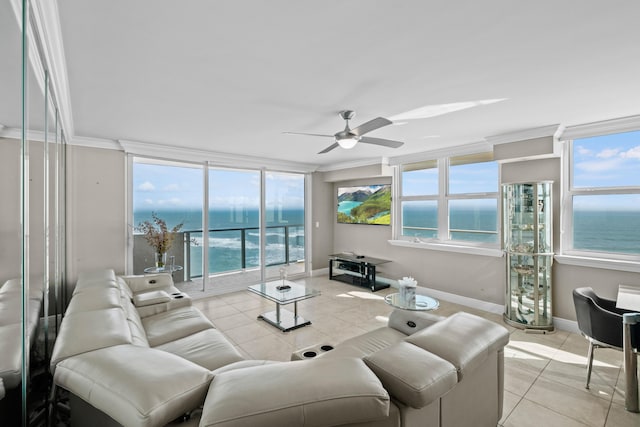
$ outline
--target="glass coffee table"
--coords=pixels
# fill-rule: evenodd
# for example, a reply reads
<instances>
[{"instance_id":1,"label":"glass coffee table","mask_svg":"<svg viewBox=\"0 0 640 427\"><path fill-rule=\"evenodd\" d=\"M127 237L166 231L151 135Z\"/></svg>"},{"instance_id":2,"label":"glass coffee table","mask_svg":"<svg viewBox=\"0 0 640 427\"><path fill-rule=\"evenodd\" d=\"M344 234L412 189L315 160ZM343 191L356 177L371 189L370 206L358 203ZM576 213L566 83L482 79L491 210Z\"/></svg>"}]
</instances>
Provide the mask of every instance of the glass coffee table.
<instances>
[{"instance_id":1,"label":"glass coffee table","mask_svg":"<svg viewBox=\"0 0 640 427\"><path fill-rule=\"evenodd\" d=\"M298 315L297 302L320 295L320 291L289 281L278 280L249 286L248 290L276 303L276 310L259 315L259 318L285 332L311 324L311 322ZM294 303L294 312L289 311L280 307L289 303Z\"/></svg>"}]
</instances>

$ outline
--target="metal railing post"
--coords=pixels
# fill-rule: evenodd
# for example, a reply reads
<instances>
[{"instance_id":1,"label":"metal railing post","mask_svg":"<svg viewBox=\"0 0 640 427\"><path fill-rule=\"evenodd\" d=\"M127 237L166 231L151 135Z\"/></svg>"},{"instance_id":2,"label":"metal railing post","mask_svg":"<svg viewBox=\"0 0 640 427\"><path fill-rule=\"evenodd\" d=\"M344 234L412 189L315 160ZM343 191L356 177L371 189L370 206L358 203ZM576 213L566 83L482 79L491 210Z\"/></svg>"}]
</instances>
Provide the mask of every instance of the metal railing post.
<instances>
[{"instance_id":1,"label":"metal railing post","mask_svg":"<svg viewBox=\"0 0 640 427\"><path fill-rule=\"evenodd\" d=\"M246 269L246 229L243 228L239 231L241 231L241 265L242 269Z\"/></svg>"},{"instance_id":2,"label":"metal railing post","mask_svg":"<svg viewBox=\"0 0 640 427\"><path fill-rule=\"evenodd\" d=\"M289 265L289 227L288 225L283 227L285 231L284 233L285 245L285 265Z\"/></svg>"},{"instance_id":3,"label":"metal railing post","mask_svg":"<svg viewBox=\"0 0 640 427\"><path fill-rule=\"evenodd\" d=\"M185 247L185 264L184 268L186 279L187 281L191 281L191 234L189 231L185 231L184 233L185 243L184 241Z\"/></svg>"}]
</instances>

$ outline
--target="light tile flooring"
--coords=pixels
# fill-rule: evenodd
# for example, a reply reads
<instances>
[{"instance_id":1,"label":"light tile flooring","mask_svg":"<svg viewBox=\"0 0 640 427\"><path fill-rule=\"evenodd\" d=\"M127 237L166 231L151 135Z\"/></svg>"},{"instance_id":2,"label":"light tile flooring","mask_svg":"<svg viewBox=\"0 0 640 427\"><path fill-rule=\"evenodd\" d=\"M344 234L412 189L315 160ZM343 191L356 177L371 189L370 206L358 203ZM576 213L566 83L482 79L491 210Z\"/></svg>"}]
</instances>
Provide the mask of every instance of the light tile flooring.
<instances>
[{"instance_id":1,"label":"light tile flooring","mask_svg":"<svg viewBox=\"0 0 640 427\"><path fill-rule=\"evenodd\" d=\"M506 427L546 426L579 427L583 426L640 427L640 415L627 412L624 408L624 374L622 368L622 352L602 348L596 351L590 390L585 390L587 341L577 334L560 331L549 334L531 334L505 325L501 316L442 301L436 314L447 316L458 311L466 311L489 319L508 327L511 341L505 351L505 393L503 417L499 425ZM274 309L274 304L255 294L245 291L194 300L194 305L201 309L224 334L249 358L289 361L292 351L318 343L338 343L348 338L385 325L391 309L382 298L395 290L389 289L373 293L365 289L330 280L325 275L296 281L320 290L322 295L298 303L300 315L311 320L312 325L284 333L256 318L260 314Z\"/></svg>"}]
</instances>

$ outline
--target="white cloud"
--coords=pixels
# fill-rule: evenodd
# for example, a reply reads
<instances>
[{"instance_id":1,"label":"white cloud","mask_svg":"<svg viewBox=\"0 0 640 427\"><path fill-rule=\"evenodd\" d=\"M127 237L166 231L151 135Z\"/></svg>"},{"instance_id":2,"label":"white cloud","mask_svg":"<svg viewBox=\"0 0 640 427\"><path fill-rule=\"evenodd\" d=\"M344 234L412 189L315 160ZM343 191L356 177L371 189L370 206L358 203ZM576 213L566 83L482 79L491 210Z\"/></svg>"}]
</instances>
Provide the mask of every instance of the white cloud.
<instances>
[{"instance_id":1,"label":"white cloud","mask_svg":"<svg viewBox=\"0 0 640 427\"><path fill-rule=\"evenodd\" d=\"M168 199L159 200L157 205L166 206L180 206L184 205L182 199L178 198L172 198Z\"/></svg>"},{"instance_id":2,"label":"white cloud","mask_svg":"<svg viewBox=\"0 0 640 427\"><path fill-rule=\"evenodd\" d=\"M147 205L153 205L154 203L155 202L151 199L147 198L148 199L144 199L144 203Z\"/></svg>"},{"instance_id":3,"label":"white cloud","mask_svg":"<svg viewBox=\"0 0 640 427\"><path fill-rule=\"evenodd\" d=\"M169 184L162 189L165 191L179 191L180 189L179 185L177 184Z\"/></svg>"},{"instance_id":4,"label":"white cloud","mask_svg":"<svg viewBox=\"0 0 640 427\"><path fill-rule=\"evenodd\" d=\"M582 146L578 146L577 149L579 154L582 155L589 156L593 154L592 150L586 148Z\"/></svg>"},{"instance_id":5,"label":"white cloud","mask_svg":"<svg viewBox=\"0 0 640 427\"><path fill-rule=\"evenodd\" d=\"M637 147L633 147L627 151L621 153L621 157L625 158L636 159L640 159L640 146L635 146Z\"/></svg>"},{"instance_id":6,"label":"white cloud","mask_svg":"<svg viewBox=\"0 0 640 427\"><path fill-rule=\"evenodd\" d=\"M146 191L148 192L153 191L155 190L155 186L150 182L149 181L145 181L145 182L141 184L138 186L138 190L142 191Z\"/></svg>"},{"instance_id":7,"label":"white cloud","mask_svg":"<svg viewBox=\"0 0 640 427\"><path fill-rule=\"evenodd\" d=\"M605 159L615 157L621 151L617 148L605 148L596 155L598 158L602 158Z\"/></svg>"},{"instance_id":8,"label":"white cloud","mask_svg":"<svg viewBox=\"0 0 640 427\"><path fill-rule=\"evenodd\" d=\"M613 171L619 168L621 163L621 159L617 158L612 158L605 161L590 161L580 162L576 164L576 168L582 171L591 173L602 172L606 172Z\"/></svg>"}]
</instances>

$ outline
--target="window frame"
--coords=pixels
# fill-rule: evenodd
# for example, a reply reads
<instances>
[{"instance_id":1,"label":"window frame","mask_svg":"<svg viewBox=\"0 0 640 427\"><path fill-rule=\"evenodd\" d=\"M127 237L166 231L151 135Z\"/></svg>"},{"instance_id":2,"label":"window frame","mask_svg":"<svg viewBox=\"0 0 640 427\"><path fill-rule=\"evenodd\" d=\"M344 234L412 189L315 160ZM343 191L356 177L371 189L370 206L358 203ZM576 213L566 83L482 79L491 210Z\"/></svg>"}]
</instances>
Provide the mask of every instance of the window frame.
<instances>
[{"instance_id":1,"label":"window frame","mask_svg":"<svg viewBox=\"0 0 640 427\"><path fill-rule=\"evenodd\" d=\"M425 160L436 160L436 165L438 176L438 194L403 196L403 174L405 166L413 163L403 163L395 166L394 180L397 184L394 206L396 212L393 233L394 239L392 243L402 246L409 246L424 247L434 249L473 253L487 255L502 256L501 243L500 175L501 171L497 160L491 160L498 165L498 173L495 192L460 193L450 194L449 189L449 182L451 162L451 158L464 157L464 155L455 155L453 156L441 156ZM496 231L497 241L493 243L480 242L452 239L449 214L449 202L457 200L475 200L477 199L495 200L496 206ZM402 210L403 202L416 201L430 201L434 199L437 203L437 238L431 238L403 235L403 225Z\"/></svg>"},{"instance_id":2,"label":"window frame","mask_svg":"<svg viewBox=\"0 0 640 427\"><path fill-rule=\"evenodd\" d=\"M640 271L640 254L628 254L616 252L591 251L573 248L573 219L574 215L573 200L575 196L617 195L632 194L640 195L640 186L600 187L581 187L575 188L573 184L574 174L574 162L573 149L575 141L580 139L599 136L603 136L640 130L639 129L610 129L606 132L578 133L563 141L562 186L562 195L560 219L561 227L560 245L559 254L555 256L561 261L576 265L593 266L598 265L602 267L634 271Z\"/></svg>"}]
</instances>

